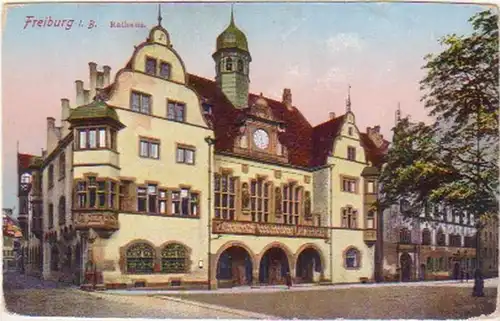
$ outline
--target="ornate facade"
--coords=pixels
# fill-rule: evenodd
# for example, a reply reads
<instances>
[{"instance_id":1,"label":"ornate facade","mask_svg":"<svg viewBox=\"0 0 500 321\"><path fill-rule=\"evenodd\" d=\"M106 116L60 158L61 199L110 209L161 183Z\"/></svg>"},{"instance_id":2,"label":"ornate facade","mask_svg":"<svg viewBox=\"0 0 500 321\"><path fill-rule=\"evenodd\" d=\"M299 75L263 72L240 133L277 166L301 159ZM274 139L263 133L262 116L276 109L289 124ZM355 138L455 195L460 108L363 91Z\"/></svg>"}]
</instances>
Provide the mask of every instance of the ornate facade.
<instances>
[{"instance_id":1,"label":"ornate facade","mask_svg":"<svg viewBox=\"0 0 500 321\"><path fill-rule=\"evenodd\" d=\"M383 261L384 279L399 281L448 279L452 278L457 279L462 277L462 273L468 273L471 279L476 265L476 230L474 217L453 212L446 208L438 207L427 209L417 218L406 218L402 216L399 204L383 212L383 218L383 251L384 257Z\"/></svg>"},{"instance_id":2,"label":"ornate facade","mask_svg":"<svg viewBox=\"0 0 500 321\"><path fill-rule=\"evenodd\" d=\"M376 198L378 167L388 145L377 126L364 133L358 129L349 96L346 113L313 127L293 104L291 90L284 89L281 101L248 92L251 55L246 37L231 18L229 26L217 39L215 54L215 81L187 73L182 59L173 48L169 33L161 24L161 17L146 41L136 46L129 62L116 73L113 82L108 65L98 72L96 63L89 63L89 89L84 89L83 81L76 80L76 107L71 107L68 99L62 99L61 127L56 127L53 118L48 118L47 145L39 171L42 177L43 213L43 273L47 279L71 274L77 279L110 287L171 286L218 286L283 283L288 272L296 282L357 282L373 279L377 221L371 206Z\"/></svg>"}]
</instances>

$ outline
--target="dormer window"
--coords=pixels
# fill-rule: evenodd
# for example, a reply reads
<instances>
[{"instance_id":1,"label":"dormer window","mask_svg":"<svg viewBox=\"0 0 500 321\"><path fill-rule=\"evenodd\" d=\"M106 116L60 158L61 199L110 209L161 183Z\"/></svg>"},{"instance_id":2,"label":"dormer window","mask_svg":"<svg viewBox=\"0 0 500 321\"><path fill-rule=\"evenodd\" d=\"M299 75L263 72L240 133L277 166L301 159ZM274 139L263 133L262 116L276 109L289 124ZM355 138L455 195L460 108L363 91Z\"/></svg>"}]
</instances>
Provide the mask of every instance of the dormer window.
<instances>
[{"instance_id":1,"label":"dormer window","mask_svg":"<svg viewBox=\"0 0 500 321\"><path fill-rule=\"evenodd\" d=\"M348 135L351 136L353 135L353 129L354 128L350 127L348 129Z\"/></svg>"},{"instance_id":2,"label":"dormer window","mask_svg":"<svg viewBox=\"0 0 500 321\"><path fill-rule=\"evenodd\" d=\"M156 71L157 63L156 59L152 58L146 58L145 72L148 74L152 75L156 75Z\"/></svg>"},{"instance_id":3,"label":"dormer window","mask_svg":"<svg viewBox=\"0 0 500 321\"><path fill-rule=\"evenodd\" d=\"M170 64L165 62L161 62L160 67L160 77L166 79L170 79L171 71L171 66Z\"/></svg>"},{"instance_id":4,"label":"dormer window","mask_svg":"<svg viewBox=\"0 0 500 321\"><path fill-rule=\"evenodd\" d=\"M92 149L98 149L107 148L116 149L116 130L109 130L108 128L102 127L100 128L92 128L78 129L78 139L76 148L77 150ZM111 135L111 138L108 142L107 135Z\"/></svg>"},{"instance_id":5,"label":"dormer window","mask_svg":"<svg viewBox=\"0 0 500 321\"><path fill-rule=\"evenodd\" d=\"M354 147L349 146L347 149L347 156L348 160L355 161L356 159L356 148Z\"/></svg>"},{"instance_id":6,"label":"dormer window","mask_svg":"<svg viewBox=\"0 0 500 321\"><path fill-rule=\"evenodd\" d=\"M202 104L203 112L204 114L211 115L212 113L212 106L210 104L204 103Z\"/></svg>"},{"instance_id":7,"label":"dormer window","mask_svg":"<svg viewBox=\"0 0 500 321\"><path fill-rule=\"evenodd\" d=\"M226 71L232 71L233 68L233 64L231 56L230 58L229 56L226 60Z\"/></svg>"}]
</instances>

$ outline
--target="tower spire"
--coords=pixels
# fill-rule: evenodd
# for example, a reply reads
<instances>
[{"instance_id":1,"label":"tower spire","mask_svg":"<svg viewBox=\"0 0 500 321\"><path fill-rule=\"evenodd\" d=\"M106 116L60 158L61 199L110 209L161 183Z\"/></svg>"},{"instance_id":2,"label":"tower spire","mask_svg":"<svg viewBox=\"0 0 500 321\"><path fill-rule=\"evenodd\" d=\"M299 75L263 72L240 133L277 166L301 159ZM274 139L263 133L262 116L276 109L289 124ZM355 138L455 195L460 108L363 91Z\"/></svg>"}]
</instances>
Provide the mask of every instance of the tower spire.
<instances>
[{"instance_id":1,"label":"tower spire","mask_svg":"<svg viewBox=\"0 0 500 321\"><path fill-rule=\"evenodd\" d=\"M231 11L230 24L234 25L234 5L232 2L231 7Z\"/></svg>"},{"instance_id":2,"label":"tower spire","mask_svg":"<svg viewBox=\"0 0 500 321\"><path fill-rule=\"evenodd\" d=\"M398 102L398 106L395 114L396 122L396 126L401 120L401 113L400 102Z\"/></svg>"},{"instance_id":3,"label":"tower spire","mask_svg":"<svg viewBox=\"0 0 500 321\"><path fill-rule=\"evenodd\" d=\"M350 92L351 86L349 83L348 88L348 96L346 100L346 112L351 112L351 101Z\"/></svg>"},{"instance_id":4,"label":"tower spire","mask_svg":"<svg viewBox=\"0 0 500 321\"><path fill-rule=\"evenodd\" d=\"M161 26L162 17L161 14L161 4L158 4L158 25Z\"/></svg>"}]
</instances>

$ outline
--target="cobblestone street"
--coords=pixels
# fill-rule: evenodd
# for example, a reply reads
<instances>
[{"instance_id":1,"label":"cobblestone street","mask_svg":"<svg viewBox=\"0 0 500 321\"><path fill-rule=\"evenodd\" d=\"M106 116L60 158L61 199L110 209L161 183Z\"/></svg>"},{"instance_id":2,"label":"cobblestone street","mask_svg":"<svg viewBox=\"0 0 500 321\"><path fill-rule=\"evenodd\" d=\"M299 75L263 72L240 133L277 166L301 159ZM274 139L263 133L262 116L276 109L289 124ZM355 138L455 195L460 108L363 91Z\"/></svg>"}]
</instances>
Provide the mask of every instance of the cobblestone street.
<instances>
[{"instance_id":1,"label":"cobblestone street","mask_svg":"<svg viewBox=\"0 0 500 321\"><path fill-rule=\"evenodd\" d=\"M234 319L265 318L265 316L247 312L229 309L188 304L179 301L145 296L135 297L92 292L92 293L83 292L77 288L58 284L51 282L41 282L33 277L26 277L17 273L13 274L4 274L3 287L6 307L9 312L29 316L56 316L95 317L99 318L112 317L125 318L129 317L142 318L227 318Z\"/></svg>"},{"instance_id":2,"label":"cobblestone street","mask_svg":"<svg viewBox=\"0 0 500 321\"><path fill-rule=\"evenodd\" d=\"M309 286L305 287L295 287L289 290L283 287L242 288L226 289L208 293L192 291L185 292L147 291L128 291L84 292L75 287L51 282L43 282L33 277L10 273L4 275L4 294L7 309L13 313L32 316L118 317L167 318L211 318L250 319L299 318L303 319L322 318L370 318L455 319L469 318L494 312L497 292L496 286L498 279L487 280L484 298L471 298L472 283L438 282L395 284L337 285L322 287Z\"/></svg>"}]
</instances>

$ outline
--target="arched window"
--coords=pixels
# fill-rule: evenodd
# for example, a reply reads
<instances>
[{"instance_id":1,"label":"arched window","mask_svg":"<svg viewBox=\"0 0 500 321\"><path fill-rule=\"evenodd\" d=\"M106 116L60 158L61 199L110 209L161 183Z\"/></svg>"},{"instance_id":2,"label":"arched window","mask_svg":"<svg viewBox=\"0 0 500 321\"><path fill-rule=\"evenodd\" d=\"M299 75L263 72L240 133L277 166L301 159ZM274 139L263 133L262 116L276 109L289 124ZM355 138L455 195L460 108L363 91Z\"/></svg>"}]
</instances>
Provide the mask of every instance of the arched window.
<instances>
[{"instance_id":1,"label":"arched window","mask_svg":"<svg viewBox=\"0 0 500 321\"><path fill-rule=\"evenodd\" d=\"M51 271L58 271L59 269L59 251L58 247L54 245L51 249L50 261L50 265Z\"/></svg>"},{"instance_id":2,"label":"arched window","mask_svg":"<svg viewBox=\"0 0 500 321\"><path fill-rule=\"evenodd\" d=\"M440 246L446 246L446 237L442 229L439 229L437 233L437 245Z\"/></svg>"},{"instance_id":3,"label":"arched window","mask_svg":"<svg viewBox=\"0 0 500 321\"><path fill-rule=\"evenodd\" d=\"M187 266L188 256L186 248L182 245L177 243L172 243L164 247L161 253L161 267L163 273L187 273Z\"/></svg>"},{"instance_id":4,"label":"arched window","mask_svg":"<svg viewBox=\"0 0 500 321\"><path fill-rule=\"evenodd\" d=\"M400 231L400 238L399 242L403 244L410 244L411 242L411 232L406 228L402 228Z\"/></svg>"},{"instance_id":5,"label":"arched window","mask_svg":"<svg viewBox=\"0 0 500 321\"><path fill-rule=\"evenodd\" d=\"M341 226L345 228L357 228L357 211L350 207L347 207L342 209L342 219Z\"/></svg>"},{"instance_id":6,"label":"arched window","mask_svg":"<svg viewBox=\"0 0 500 321\"><path fill-rule=\"evenodd\" d=\"M344 267L352 269L353 268L359 268L360 266L360 255L359 251L355 248L350 248L345 252L344 259Z\"/></svg>"},{"instance_id":7,"label":"arched window","mask_svg":"<svg viewBox=\"0 0 500 321\"><path fill-rule=\"evenodd\" d=\"M154 266L155 252L154 248L149 245L145 243L137 243L130 246L126 251L126 269L127 273L138 274L150 274L154 272Z\"/></svg>"},{"instance_id":8,"label":"arched window","mask_svg":"<svg viewBox=\"0 0 500 321\"><path fill-rule=\"evenodd\" d=\"M52 203L51 202L48 206L48 212L49 210L48 217L48 228L50 229L54 227L54 207Z\"/></svg>"},{"instance_id":9,"label":"arched window","mask_svg":"<svg viewBox=\"0 0 500 321\"><path fill-rule=\"evenodd\" d=\"M230 57L226 58L226 71L232 71L233 67L233 64L232 59L233 58Z\"/></svg>"},{"instance_id":10,"label":"arched window","mask_svg":"<svg viewBox=\"0 0 500 321\"><path fill-rule=\"evenodd\" d=\"M429 229L428 228L424 228L422 234L422 245L431 245L431 234Z\"/></svg>"},{"instance_id":11,"label":"arched window","mask_svg":"<svg viewBox=\"0 0 500 321\"><path fill-rule=\"evenodd\" d=\"M240 58L237 63L237 68L238 72L243 72L244 70L244 64L242 60Z\"/></svg>"},{"instance_id":12,"label":"arched window","mask_svg":"<svg viewBox=\"0 0 500 321\"><path fill-rule=\"evenodd\" d=\"M59 200L58 211L58 224L61 225L65 225L66 223L66 219L65 200L65 196L61 196Z\"/></svg>"}]
</instances>

